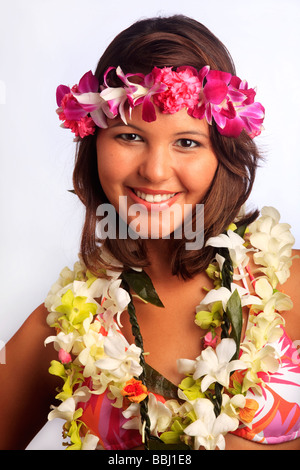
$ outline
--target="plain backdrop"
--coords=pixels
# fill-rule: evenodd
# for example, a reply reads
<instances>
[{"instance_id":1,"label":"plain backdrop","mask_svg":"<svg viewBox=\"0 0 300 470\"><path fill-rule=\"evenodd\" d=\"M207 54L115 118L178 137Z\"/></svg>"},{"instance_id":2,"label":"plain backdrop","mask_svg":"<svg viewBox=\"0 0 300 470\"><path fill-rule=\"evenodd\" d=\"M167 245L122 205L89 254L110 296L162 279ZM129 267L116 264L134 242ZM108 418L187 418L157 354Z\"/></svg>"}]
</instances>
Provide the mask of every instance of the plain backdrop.
<instances>
[{"instance_id":1,"label":"plain backdrop","mask_svg":"<svg viewBox=\"0 0 300 470\"><path fill-rule=\"evenodd\" d=\"M26 318L43 300L64 265L72 267L78 252L84 210L74 195L68 191L72 186L72 171L75 146L71 132L60 128L56 112L55 91L59 84L74 85L87 70L94 70L100 55L116 34L137 20L146 17L179 13L193 17L211 29L227 46L235 62L238 76L247 80L251 87L257 86L257 99L266 107L265 132L256 140L266 157L266 162L260 170L249 203L250 207L274 206L280 211L283 221L292 224L296 247L300 248L299 208L300 198L299 182L300 88L299 84L300 70L299 59L300 39L299 28L300 0L184 0L154 0L143 2L139 0L114 1L94 0L1 0L0 55L0 166L1 215L0 247L1 277L0 342L5 343L21 325ZM61 449L61 422L53 422L46 425L30 445L28 449Z\"/></svg>"}]
</instances>

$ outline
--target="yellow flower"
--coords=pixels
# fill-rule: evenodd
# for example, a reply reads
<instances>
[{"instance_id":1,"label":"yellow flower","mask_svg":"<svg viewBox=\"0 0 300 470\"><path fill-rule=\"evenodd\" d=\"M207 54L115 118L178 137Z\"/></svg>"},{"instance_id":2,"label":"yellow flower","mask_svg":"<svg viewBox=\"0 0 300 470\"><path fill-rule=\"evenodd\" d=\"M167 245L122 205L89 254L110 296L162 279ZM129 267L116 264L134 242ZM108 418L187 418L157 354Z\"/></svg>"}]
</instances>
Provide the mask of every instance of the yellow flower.
<instances>
[{"instance_id":1,"label":"yellow flower","mask_svg":"<svg viewBox=\"0 0 300 470\"><path fill-rule=\"evenodd\" d=\"M62 323L63 328L67 328L68 332L74 329L80 329L84 320L90 316L90 314L95 315L97 310L97 305L94 303L86 303L87 297L77 296L75 297L71 289L70 289L61 297L61 304L56 309L56 311L63 314L59 319Z\"/></svg>"}]
</instances>

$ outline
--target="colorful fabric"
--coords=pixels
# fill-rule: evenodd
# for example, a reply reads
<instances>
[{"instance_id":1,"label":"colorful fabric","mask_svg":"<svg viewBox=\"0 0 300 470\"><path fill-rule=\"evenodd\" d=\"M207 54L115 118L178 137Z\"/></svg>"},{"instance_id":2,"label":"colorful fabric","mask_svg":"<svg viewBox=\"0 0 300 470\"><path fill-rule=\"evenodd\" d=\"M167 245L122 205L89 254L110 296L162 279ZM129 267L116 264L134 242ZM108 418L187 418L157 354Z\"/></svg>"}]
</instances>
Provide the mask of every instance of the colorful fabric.
<instances>
[{"instance_id":1,"label":"colorful fabric","mask_svg":"<svg viewBox=\"0 0 300 470\"><path fill-rule=\"evenodd\" d=\"M259 407L252 422L252 429L241 424L237 430L232 433L236 435L252 441L264 444L278 444L289 441L300 437L300 359L296 348L292 341L284 330L282 337L275 343L271 345L276 349L281 361L281 366L278 371L269 375L262 373L258 374L265 383L265 387L262 388L262 395L254 394L250 389L247 393L246 398L255 398L259 405Z\"/></svg>"},{"instance_id":2,"label":"colorful fabric","mask_svg":"<svg viewBox=\"0 0 300 470\"><path fill-rule=\"evenodd\" d=\"M79 403L78 407L83 409L83 414L81 419L87 426L94 436L99 437L99 445L106 450L127 450L142 445L142 439L138 430L126 429L121 428L127 422L122 413L125 410L112 406L115 400L110 400L108 397L108 390L106 392L100 395L92 395L87 403Z\"/></svg>"}]
</instances>

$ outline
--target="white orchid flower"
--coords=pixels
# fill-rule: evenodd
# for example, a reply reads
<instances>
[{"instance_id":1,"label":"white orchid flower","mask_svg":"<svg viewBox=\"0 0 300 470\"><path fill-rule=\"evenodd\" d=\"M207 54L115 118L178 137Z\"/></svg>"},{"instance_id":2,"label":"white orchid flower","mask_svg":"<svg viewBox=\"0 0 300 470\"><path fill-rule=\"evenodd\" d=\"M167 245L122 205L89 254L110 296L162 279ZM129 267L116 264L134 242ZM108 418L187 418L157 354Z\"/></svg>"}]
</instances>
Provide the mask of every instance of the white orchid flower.
<instances>
[{"instance_id":1,"label":"white orchid flower","mask_svg":"<svg viewBox=\"0 0 300 470\"><path fill-rule=\"evenodd\" d=\"M280 253L275 253L265 252L262 251L254 255L254 260L256 264L263 266L264 267L259 267L259 271L263 272L265 276L269 279L273 288L275 288L279 283L283 285L290 276L290 268L292 264L292 260L291 256L281 256Z\"/></svg>"},{"instance_id":2,"label":"white orchid flower","mask_svg":"<svg viewBox=\"0 0 300 470\"><path fill-rule=\"evenodd\" d=\"M293 302L289 296L278 291L274 291L271 285L266 278L259 278L255 284L255 290L257 294L261 299L261 305L257 305L253 304L250 311L258 314L254 316L250 315L250 321L254 323L258 327L262 329L261 333L268 328L269 332L278 325L284 325L286 320L277 312L283 312L289 310L293 307ZM273 333L269 333L267 342L272 342L276 340L271 337ZM277 340L281 335L279 333L280 329L277 328L277 332L273 331L277 336ZM253 339L251 335L249 339Z\"/></svg>"},{"instance_id":3,"label":"white orchid flower","mask_svg":"<svg viewBox=\"0 0 300 470\"><path fill-rule=\"evenodd\" d=\"M194 447L196 451L202 446L207 450L213 450L217 448L221 450L225 450L225 442L224 435L238 428L238 421L236 418L232 418L223 412L217 417L215 416L214 407L211 401L204 398L199 398L194 404L194 411L198 419L185 428L184 433L194 437Z\"/></svg>"},{"instance_id":4,"label":"white orchid flower","mask_svg":"<svg viewBox=\"0 0 300 470\"><path fill-rule=\"evenodd\" d=\"M82 445L81 450L95 450L97 447L99 441L99 437L95 436L89 432L85 434L85 435L82 439Z\"/></svg>"},{"instance_id":5,"label":"white orchid flower","mask_svg":"<svg viewBox=\"0 0 300 470\"><path fill-rule=\"evenodd\" d=\"M104 356L104 346L103 346L105 337L104 337L99 333L100 323L98 322L95 326L99 327L95 329L91 328L82 336L78 342L77 348L75 351L78 355L74 363L78 363L84 367L83 372L84 377L96 376L98 369L94 362Z\"/></svg>"},{"instance_id":6,"label":"white orchid flower","mask_svg":"<svg viewBox=\"0 0 300 470\"><path fill-rule=\"evenodd\" d=\"M164 432L168 427L172 419L172 413L171 409L166 406L165 404L158 400L156 398L154 394L150 393L149 396L148 407L148 411L151 424L150 429L151 433L153 433L156 437L160 433Z\"/></svg>"},{"instance_id":7,"label":"white orchid flower","mask_svg":"<svg viewBox=\"0 0 300 470\"><path fill-rule=\"evenodd\" d=\"M127 306L130 301L130 297L127 291L124 289L120 287L122 280L114 280L109 286L108 290L108 294L109 296L114 302L118 310L119 311L123 311Z\"/></svg>"},{"instance_id":8,"label":"white orchid flower","mask_svg":"<svg viewBox=\"0 0 300 470\"><path fill-rule=\"evenodd\" d=\"M232 418L233 418L237 419L238 423L236 424L239 424L239 419L238 417L240 409L244 408L246 404L246 399L244 395L240 394L235 395L232 397L227 396L229 395L223 394L222 397L222 411Z\"/></svg>"},{"instance_id":9,"label":"white orchid flower","mask_svg":"<svg viewBox=\"0 0 300 470\"><path fill-rule=\"evenodd\" d=\"M129 407L124 411L123 410L122 414L127 420L122 426L123 429L139 429L141 434L142 428L140 413L140 405L137 403L131 403Z\"/></svg>"},{"instance_id":10,"label":"white orchid flower","mask_svg":"<svg viewBox=\"0 0 300 470\"><path fill-rule=\"evenodd\" d=\"M84 386L77 389L73 395L64 401L57 407L52 406L53 410L48 414L48 420L50 421L56 418L63 419L70 423L74 418L75 413L76 415L76 407L78 402L85 402L90 399L91 393L88 387Z\"/></svg>"},{"instance_id":11,"label":"white orchid flower","mask_svg":"<svg viewBox=\"0 0 300 470\"><path fill-rule=\"evenodd\" d=\"M252 248L248 249L244 246L245 240L236 233L231 230L227 230L227 234L221 234L218 236L209 238L206 243L206 246L211 246L219 248L228 248L231 260L232 260L233 266L235 268L239 266L245 267L249 263L249 258L246 253L253 250Z\"/></svg>"},{"instance_id":12,"label":"white orchid flower","mask_svg":"<svg viewBox=\"0 0 300 470\"><path fill-rule=\"evenodd\" d=\"M151 434L157 436L166 430L170 424L172 419L172 412L169 406L156 399L155 394L149 393L148 409L148 413L150 421L150 430ZM140 414L140 405L133 403L122 413L124 417L129 420L122 426L125 429L138 429L142 435L142 426Z\"/></svg>"},{"instance_id":13,"label":"white orchid flower","mask_svg":"<svg viewBox=\"0 0 300 470\"><path fill-rule=\"evenodd\" d=\"M295 240L290 231L291 226L289 224L279 223L280 218L280 214L274 207L263 207L261 211L261 216L258 220L249 225L249 230L251 234L250 239L252 245L263 251L270 251L276 253L276 251L280 250L284 247L287 247L294 244Z\"/></svg>"},{"instance_id":14,"label":"white orchid flower","mask_svg":"<svg viewBox=\"0 0 300 470\"><path fill-rule=\"evenodd\" d=\"M110 310L110 312L117 316L116 320L119 325L122 326L120 320L120 316L126 308L130 301L130 296L128 292L124 289L120 287L122 280L120 279L114 279L110 280L105 280L106 284L103 290L103 299L105 299L102 305L106 310Z\"/></svg>"},{"instance_id":15,"label":"white orchid flower","mask_svg":"<svg viewBox=\"0 0 300 470\"><path fill-rule=\"evenodd\" d=\"M271 321L266 317L259 315L255 319L255 325L250 328L247 332L247 338L255 345L257 349L261 349L268 343L272 343L278 340L283 335L283 331L280 327L284 322L281 316L278 315Z\"/></svg>"},{"instance_id":16,"label":"white orchid flower","mask_svg":"<svg viewBox=\"0 0 300 470\"><path fill-rule=\"evenodd\" d=\"M227 388L229 386L230 374L235 370L240 370L248 368L246 364L239 360L231 360L236 351L236 342L231 338L223 338L214 351L214 348L209 347L202 351L201 355L196 360L195 371L193 375L194 380L196 380L203 377L201 384L201 391L205 392L212 383L217 382Z\"/></svg>"},{"instance_id":17,"label":"white orchid flower","mask_svg":"<svg viewBox=\"0 0 300 470\"><path fill-rule=\"evenodd\" d=\"M295 241L294 236L290 233L290 224L279 223L280 215L278 211L271 207L264 207L261 212L262 216L256 221L249 226L250 236L250 241L252 246L261 250L254 254L254 260L256 264L264 266L260 269L269 279L274 289L278 283L282 284L287 280L290 275L289 269L292 263L291 254L292 247Z\"/></svg>"},{"instance_id":18,"label":"white orchid flower","mask_svg":"<svg viewBox=\"0 0 300 470\"><path fill-rule=\"evenodd\" d=\"M257 306L254 304L253 306L256 310L256 306L260 310L263 308L266 314L269 314L271 309L278 311L284 311L289 310L293 307L293 303L289 296L278 291L274 292L273 288L269 282L266 278L259 278L255 283L255 291L258 296L262 299L262 304Z\"/></svg>"},{"instance_id":19,"label":"white orchid flower","mask_svg":"<svg viewBox=\"0 0 300 470\"><path fill-rule=\"evenodd\" d=\"M261 304L261 300L256 296L250 295L248 290L232 282L231 287L231 291L225 287L221 287L218 289L213 289L208 292L201 302L196 308L196 312L209 309L216 301L221 301L225 312L227 305L229 299L234 291L237 290L241 299L241 303L242 307L248 305L254 304L254 303L258 305Z\"/></svg>"},{"instance_id":20,"label":"white orchid flower","mask_svg":"<svg viewBox=\"0 0 300 470\"><path fill-rule=\"evenodd\" d=\"M72 349L74 345L74 344L79 336L79 334L75 329L73 332L66 334L62 332L59 332L57 336L49 336L44 342L45 346L46 345L52 342L54 343L54 347L57 352L61 349L69 353Z\"/></svg>"},{"instance_id":21,"label":"white orchid flower","mask_svg":"<svg viewBox=\"0 0 300 470\"><path fill-rule=\"evenodd\" d=\"M118 380L127 381L133 376L139 376L142 372L142 368L140 364L140 359L141 349L134 344L130 345L122 335L105 336L104 347L105 356L96 361L95 365L100 369L108 372Z\"/></svg>"}]
</instances>

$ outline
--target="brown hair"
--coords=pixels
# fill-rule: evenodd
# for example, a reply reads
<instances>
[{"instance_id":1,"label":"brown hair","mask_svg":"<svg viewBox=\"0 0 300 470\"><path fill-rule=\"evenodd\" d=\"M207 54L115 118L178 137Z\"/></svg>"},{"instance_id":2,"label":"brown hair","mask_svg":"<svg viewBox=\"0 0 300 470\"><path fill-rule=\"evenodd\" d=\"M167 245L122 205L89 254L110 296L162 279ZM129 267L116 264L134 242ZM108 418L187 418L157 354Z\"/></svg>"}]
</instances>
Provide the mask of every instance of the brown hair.
<instances>
[{"instance_id":1,"label":"brown hair","mask_svg":"<svg viewBox=\"0 0 300 470\"><path fill-rule=\"evenodd\" d=\"M181 15L168 17L160 17L138 21L118 35L108 47L100 59L95 74L102 84L103 75L109 66L120 66L124 73L148 73L155 67L188 65L199 69L208 64L213 69L236 74L231 56L223 44L201 23ZM256 146L250 137L244 132L236 139L221 136L214 124L210 127L210 137L213 149L218 159L218 167L211 186L203 201L205 209L204 239L220 234L236 217L251 192L260 155ZM73 180L75 192L87 208L81 243L81 254L88 268L95 273L102 265L98 243L95 233L97 219L96 212L98 206L108 201L100 185L97 166L96 135L84 137L78 144ZM210 246L197 251L186 251L185 246L186 240L183 236L183 240L170 240L170 261L173 273L188 278L205 269L213 256L213 250ZM112 240L108 238L103 242L111 253L125 266L137 266L144 267L148 265L147 253L142 239ZM248 223L256 218L257 211L241 218L239 224Z\"/></svg>"}]
</instances>

